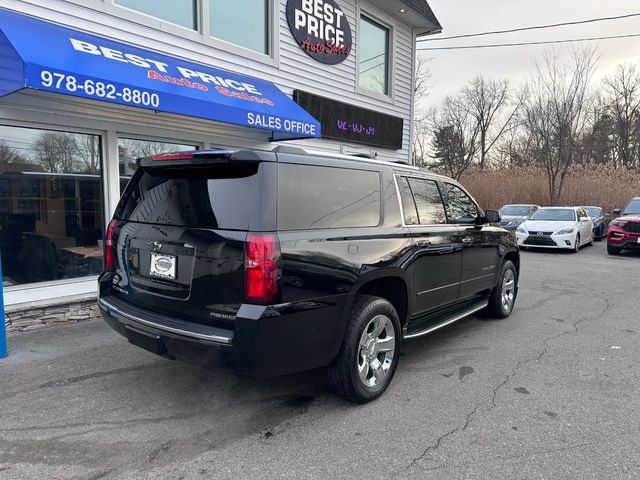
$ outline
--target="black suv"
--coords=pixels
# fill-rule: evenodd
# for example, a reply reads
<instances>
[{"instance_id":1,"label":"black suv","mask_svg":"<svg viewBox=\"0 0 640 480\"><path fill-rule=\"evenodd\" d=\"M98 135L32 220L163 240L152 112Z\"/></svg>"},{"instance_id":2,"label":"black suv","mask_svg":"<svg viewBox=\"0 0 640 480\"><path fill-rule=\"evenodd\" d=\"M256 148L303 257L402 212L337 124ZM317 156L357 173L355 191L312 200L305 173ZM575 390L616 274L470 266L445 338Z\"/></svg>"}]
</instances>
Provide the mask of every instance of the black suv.
<instances>
[{"instance_id":1,"label":"black suv","mask_svg":"<svg viewBox=\"0 0 640 480\"><path fill-rule=\"evenodd\" d=\"M495 224L501 219L497 211L483 212L467 192L453 180L404 165L360 158L307 152L295 147L280 147L271 152L216 150L162 155L138 160L138 168L123 194L105 238L105 272L99 277L99 304L106 322L136 345L169 358L180 358L201 363L222 362L242 373L254 376L274 375L327 366L329 382L341 394L363 403L381 395L391 381L398 363L401 341L428 333L486 308L492 317L505 318L511 313L518 292L519 250L511 233Z\"/></svg>"}]
</instances>

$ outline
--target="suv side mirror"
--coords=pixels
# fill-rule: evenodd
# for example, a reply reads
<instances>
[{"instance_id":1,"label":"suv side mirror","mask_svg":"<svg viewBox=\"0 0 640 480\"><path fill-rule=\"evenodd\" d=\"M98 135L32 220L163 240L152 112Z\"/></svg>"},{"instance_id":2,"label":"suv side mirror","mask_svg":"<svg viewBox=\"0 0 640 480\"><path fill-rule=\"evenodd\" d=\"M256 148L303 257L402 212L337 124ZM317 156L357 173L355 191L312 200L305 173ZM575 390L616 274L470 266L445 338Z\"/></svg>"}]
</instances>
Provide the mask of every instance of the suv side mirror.
<instances>
[{"instance_id":1,"label":"suv side mirror","mask_svg":"<svg viewBox=\"0 0 640 480\"><path fill-rule=\"evenodd\" d=\"M621 214L621 209L619 208L617 208L612 210L612 214L618 216Z\"/></svg>"},{"instance_id":2,"label":"suv side mirror","mask_svg":"<svg viewBox=\"0 0 640 480\"><path fill-rule=\"evenodd\" d=\"M585 216L581 217L580 218L580 222L587 222L589 220L588 217L583 217Z\"/></svg>"},{"instance_id":3,"label":"suv side mirror","mask_svg":"<svg viewBox=\"0 0 640 480\"><path fill-rule=\"evenodd\" d=\"M485 219L487 223L499 223L501 219L501 215L499 211L497 210L486 210L485 213Z\"/></svg>"}]
</instances>

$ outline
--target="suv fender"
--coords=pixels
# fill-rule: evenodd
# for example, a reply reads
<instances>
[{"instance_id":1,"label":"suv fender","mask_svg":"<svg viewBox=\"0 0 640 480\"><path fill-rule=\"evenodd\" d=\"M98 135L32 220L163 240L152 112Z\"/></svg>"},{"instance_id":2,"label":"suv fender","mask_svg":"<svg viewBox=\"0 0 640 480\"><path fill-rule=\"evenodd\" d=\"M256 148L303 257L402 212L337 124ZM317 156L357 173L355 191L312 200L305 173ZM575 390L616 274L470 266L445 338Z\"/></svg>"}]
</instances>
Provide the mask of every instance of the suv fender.
<instances>
[{"instance_id":1,"label":"suv fender","mask_svg":"<svg viewBox=\"0 0 640 480\"><path fill-rule=\"evenodd\" d=\"M394 307L398 314L401 326L404 327L408 320L408 313L413 310L412 300L412 296L408 286L411 285L411 281L406 271L399 268L391 268L372 271L361 276L353 286L347 301L345 303L345 309L343 313L343 317L346 323L350 317L354 302L358 295L368 295L380 297L389 301Z\"/></svg>"}]
</instances>

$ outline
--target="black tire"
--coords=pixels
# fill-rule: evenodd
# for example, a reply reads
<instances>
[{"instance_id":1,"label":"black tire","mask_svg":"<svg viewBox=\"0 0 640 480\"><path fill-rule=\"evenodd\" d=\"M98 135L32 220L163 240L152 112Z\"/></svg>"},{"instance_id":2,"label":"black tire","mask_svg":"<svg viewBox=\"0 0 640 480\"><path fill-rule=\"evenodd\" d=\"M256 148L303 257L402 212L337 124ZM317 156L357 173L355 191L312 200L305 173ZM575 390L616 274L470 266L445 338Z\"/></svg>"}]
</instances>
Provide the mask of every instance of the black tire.
<instances>
[{"instance_id":1,"label":"black tire","mask_svg":"<svg viewBox=\"0 0 640 480\"><path fill-rule=\"evenodd\" d=\"M578 253L580 248L580 234L578 233L576 237L574 248L572 249L572 253Z\"/></svg>"},{"instance_id":2,"label":"black tire","mask_svg":"<svg viewBox=\"0 0 640 480\"><path fill-rule=\"evenodd\" d=\"M383 394L393 378L398 364L402 334L399 319L396 311L392 304L383 298L365 295L358 295L355 300L339 354L332 364L327 369L327 376L330 386L339 394L357 403L364 403L374 400ZM385 365L388 352L375 355L376 351L372 351L373 357L364 354L365 349L361 348L361 342L365 334L365 328L370 327L376 318L383 318L389 319L393 335L393 349L392 356L382 382L374 386L365 385L359 374L360 370L359 365L367 363L366 369L371 375L371 382L375 376L369 362L378 360L382 354L385 361L380 365ZM386 338L386 329L384 333Z\"/></svg>"},{"instance_id":3,"label":"black tire","mask_svg":"<svg viewBox=\"0 0 640 480\"><path fill-rule=\"evenodd\" d=\"M599 241L598 242L602 241L604 234L604 227L602 224L596 231L595 237L595 241Z\"/></svg>"},{"instance_id":4,"label":"black tire","mask_svg":"<svg viewBox=\"0 0 640 480\"><path fill-rule=\"evenodd\" d=\"M506 260L503 264L498 283L491 293L489 299L489 303L486 310L488 315L492 318L499 319L507 318L513 310L517 296L518 273L516 267L510 260ZM503 302L503 287L508 278L513 278L513 288L512 293L513 297L508 305Z\"/></svg>"},{"instance_id":5,"label":"black tire","mask_svg":"<svg viewBox=\"0 0 640 480\"><path fill-rule=\"evenodd\" d=\"M621 248L612 246L608 244L607 247L607 251L609 255L618 255L620 254L622 249Z\"/></svg>"}]
</instances>

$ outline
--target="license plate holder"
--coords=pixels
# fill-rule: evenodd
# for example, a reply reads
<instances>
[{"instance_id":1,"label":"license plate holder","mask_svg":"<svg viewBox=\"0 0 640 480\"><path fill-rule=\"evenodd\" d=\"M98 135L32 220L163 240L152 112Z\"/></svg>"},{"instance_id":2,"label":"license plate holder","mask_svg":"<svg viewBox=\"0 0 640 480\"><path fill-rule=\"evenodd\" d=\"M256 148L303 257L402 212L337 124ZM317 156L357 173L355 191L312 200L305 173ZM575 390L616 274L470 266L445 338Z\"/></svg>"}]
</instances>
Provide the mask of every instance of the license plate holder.
<instances>
[{"instance_id":1,"label":"license plate holder","mask_svg":"<svg viewBox=\"0 0 640 480\"><path fill-rule=\"evenodd\" d=\"M161 278L174 280L176 279L177 265L177 256L151 252L150 262L150 275Z\"/></svg>"}]
</instances>

